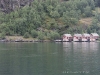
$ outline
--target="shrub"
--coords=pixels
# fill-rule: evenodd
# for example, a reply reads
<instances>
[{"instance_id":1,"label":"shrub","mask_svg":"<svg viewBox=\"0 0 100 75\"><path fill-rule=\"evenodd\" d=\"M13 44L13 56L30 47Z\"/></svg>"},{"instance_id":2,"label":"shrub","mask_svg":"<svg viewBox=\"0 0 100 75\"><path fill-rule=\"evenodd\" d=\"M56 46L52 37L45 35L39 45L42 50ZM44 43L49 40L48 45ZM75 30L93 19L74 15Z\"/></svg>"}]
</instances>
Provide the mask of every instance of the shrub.
<instances>
[{"instance_id":1,"label":"shrub","mask_svg":"<svg viewBox=\"0 0 100 75\"><path fill-rule=\"evenodd\" d=\"M49 36L51 36L49 37L53 40L58 39L60 38L60 34L59 33L55 31L51 31Z\"/></svg>"},{"instance_id":2,"label":"shrub","mask_svg":"<svg viewBox=\"0 0 100 75\"><path fill-rule=\"evenodd\" d=\"M45 38L44 39L45 36L43 32L38 32L38 39L40 40L44 40Z\"/></svg>"},{"instance_id":3,"label":"shrub","mask_svg":"<svg viewBox=\"0 0 100 75\"><path fill-rule=\"evenodd\" d=\"M0 35L0 39L5 39L5 33L1 33Z\"/></svg>"},{"instance_id":4,"label":"shrub","mask_svg":"<svg viewBox=\"0 0 100 75\"><path fill-rule=\"evenodd\" d=\"M24 35L24 38L29 38L29 36L30 36L28 32L27 31Z\"/></svg>"},{"instance_id":5,"label":"shrub","mask_svg":"<svg viewBox=\"0 0 100 75\"><path fill-rule=\"evenodd\" d=\"M32 30L31 32L31 36L34 38L35 38L39 35L38 34L36 30Z\"/></svg>"}]
</instances>

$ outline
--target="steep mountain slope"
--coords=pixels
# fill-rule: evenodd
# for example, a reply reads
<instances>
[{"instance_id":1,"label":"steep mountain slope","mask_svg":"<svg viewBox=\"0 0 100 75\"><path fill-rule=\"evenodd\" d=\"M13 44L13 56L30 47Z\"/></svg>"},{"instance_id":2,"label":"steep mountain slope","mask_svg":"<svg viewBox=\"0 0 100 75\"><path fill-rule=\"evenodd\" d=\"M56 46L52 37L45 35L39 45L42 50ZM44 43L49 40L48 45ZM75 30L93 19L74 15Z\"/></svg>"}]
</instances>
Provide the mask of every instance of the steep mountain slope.
<instances>
[{"instance_id":1,"label":"steep mountain slope","mask_svg":"<svg viewBox=\"0 0 100 75\"><path fill-rule=\"evenodd\" d=\"M0 5L1 11L8 13L16 9L31 3L33 0L0 0Z\"/></svg>"}]
</instances>

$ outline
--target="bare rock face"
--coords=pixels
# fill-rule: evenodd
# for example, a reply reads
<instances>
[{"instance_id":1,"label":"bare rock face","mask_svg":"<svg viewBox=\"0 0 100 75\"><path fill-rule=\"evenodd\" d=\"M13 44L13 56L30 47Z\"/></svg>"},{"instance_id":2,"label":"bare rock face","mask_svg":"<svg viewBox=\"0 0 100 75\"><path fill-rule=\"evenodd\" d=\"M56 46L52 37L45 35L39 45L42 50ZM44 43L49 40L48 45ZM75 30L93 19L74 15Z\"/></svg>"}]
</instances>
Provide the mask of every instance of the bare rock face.
<instances>
[{"instance_id":1,"label":"bare rock face","mask_svg":"<svg viewBox=\"0 0 100 75\"><path fill-rule=\"evenodd\" d=\"M28 5L34 0L0 0L0 10L6 13L8 13L18 8L20 8L26 5Z\"/></svg>"}]
</instances>

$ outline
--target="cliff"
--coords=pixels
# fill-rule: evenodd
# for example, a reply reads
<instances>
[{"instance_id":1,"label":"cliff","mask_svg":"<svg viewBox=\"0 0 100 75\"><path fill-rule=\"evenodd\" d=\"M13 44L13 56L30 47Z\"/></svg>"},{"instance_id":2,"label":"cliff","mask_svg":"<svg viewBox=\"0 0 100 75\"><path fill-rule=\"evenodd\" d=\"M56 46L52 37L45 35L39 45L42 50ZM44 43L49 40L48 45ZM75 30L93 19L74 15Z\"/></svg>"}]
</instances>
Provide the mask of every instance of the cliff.
<instances>
[{"instance_id":1,"label":"cliff","mask_svg":"<svg viewBox=\"0 0 100 75\"><path fill-rule=\"evenodd\" d=\"M0 0L0 9L1 7L0 11L2 11L6 13L8 13L15 10L16 9L20 8L28 4L28 5L34 0Z\"/></svg>"}]
</instances>

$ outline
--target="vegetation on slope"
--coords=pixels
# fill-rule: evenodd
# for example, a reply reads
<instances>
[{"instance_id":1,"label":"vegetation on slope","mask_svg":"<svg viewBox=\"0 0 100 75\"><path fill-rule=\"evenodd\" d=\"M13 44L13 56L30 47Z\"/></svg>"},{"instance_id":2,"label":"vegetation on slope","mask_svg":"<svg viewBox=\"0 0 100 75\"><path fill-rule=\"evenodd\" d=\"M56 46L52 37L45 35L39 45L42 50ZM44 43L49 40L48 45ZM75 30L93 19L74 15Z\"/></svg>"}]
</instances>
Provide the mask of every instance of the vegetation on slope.
<instances>
[{"instance_id":1,"label":"vegetation on slope","mask_svg":"<svg viewBox=\"0 0 100 75\"><path fill-rule=\"evenodd\" d=\"M2 12L0 12L0 34L4 36L5 35L12 35L12 36L16 35L20 35L25 37L29 37L32 36L33 38L37 38L42 40L47 39L51 40L60 38L61 35L65 33L71 33L71 34L75 33L79 33L88 32L86 33L96 32L100 34L100 29L99 31L100 25L100 13L97 11L95 11L95 8L99 6L97 2L99 0L71 0L67 1L55 0L43 0L37 1L39 0L35 0L30 4L32 5L27 5L22 8L16 10L10 13L6 14ZM80 19L83 18L87 18L90 17L94 17L93 22L89 25L82 23L81 23Z\"/></svg>"}]
</instances>

